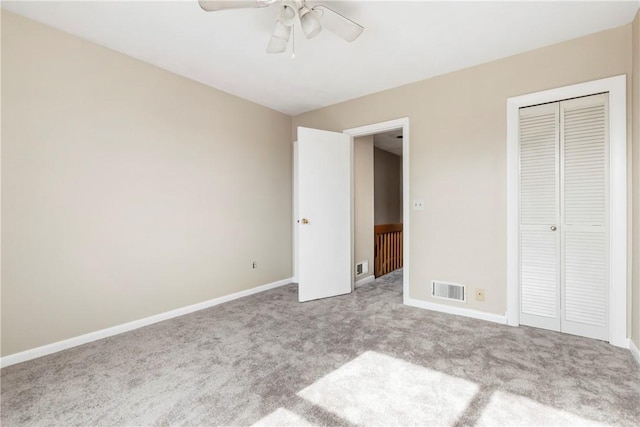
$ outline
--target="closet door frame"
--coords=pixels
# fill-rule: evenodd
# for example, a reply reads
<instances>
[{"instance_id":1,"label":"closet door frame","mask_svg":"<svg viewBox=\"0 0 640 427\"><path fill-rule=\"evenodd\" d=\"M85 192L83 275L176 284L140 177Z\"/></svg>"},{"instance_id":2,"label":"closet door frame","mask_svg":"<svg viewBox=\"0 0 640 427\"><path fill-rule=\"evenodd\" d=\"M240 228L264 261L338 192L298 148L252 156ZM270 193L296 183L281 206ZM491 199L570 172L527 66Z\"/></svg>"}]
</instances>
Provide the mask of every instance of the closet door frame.
<instances>
[{"instance_id":1,"label":"closet door frame","mask_svg":"<svg viewBox=\"0 0 640 427\"><path fill-rule=\"evenodd\" d=\"M519 197L519 108L607 92L609 96L609 213L610 222L609 245L609 329L609 342L613 345L629 349L629 341L627 335L627 320L628 314L627 293L627 160L626 98L626 76L622 75L509 98L507 100L507 310L506 314L508 326L520 326L519 265Z\"/></svg>"}]
</instances>

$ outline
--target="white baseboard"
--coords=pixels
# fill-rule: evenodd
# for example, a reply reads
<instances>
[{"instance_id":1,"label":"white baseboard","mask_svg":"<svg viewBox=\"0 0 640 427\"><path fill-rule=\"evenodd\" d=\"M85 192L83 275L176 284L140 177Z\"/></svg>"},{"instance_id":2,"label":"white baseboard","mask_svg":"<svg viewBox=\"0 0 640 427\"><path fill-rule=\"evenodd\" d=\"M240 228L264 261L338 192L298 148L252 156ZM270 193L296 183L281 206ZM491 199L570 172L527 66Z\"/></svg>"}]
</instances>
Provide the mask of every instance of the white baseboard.
<instances>
[{"instance_id":1,"label":"white baseboard","mask_svg":"<svg viewBox=\"0 0 640 427\"><path fill-rule=\"evenodd\" d=\"M452 306L441 304L405 297L404 304L411 306L425 309L440 312L456 315L478 319L506 325L507 323L507 316L494 314L466 308Z\"/></svg>"},{"instance_id":2,"label":"white baseboard","mask_svg":"<svg viewBox=\"0 0 640 427\"><path fill-rule=\"evenodd\" d=\"M250 295L262 292L292 283L292 278L285 279L209 300L140 319L64 340L5 356L0 359L0 367L5 367L51 354L101 339L137 329L152 324L201 310Z\"/></svg>"},{"instance_id":3,"label":"white baseboard","mask_svg":"<svg viewBox=\"0 0 640 427\"><path fill-rule=\"evenodd\" d=\"M358 280L354 282L354 287L357 288L364 285L375 281L375 277L374 275L370 275L366 277Z\"/></svg>"},{"instance_id":4,"label":"white baseboard","mask_svg":"<svg viewBox=\"0 0 640 427\"><path fill-rule=\"evenodd\" d=\"M632 339L629 338L629 349L635 360L640 364L640 352L638 348L635 344Z\"/></svg>"}]
</instances>

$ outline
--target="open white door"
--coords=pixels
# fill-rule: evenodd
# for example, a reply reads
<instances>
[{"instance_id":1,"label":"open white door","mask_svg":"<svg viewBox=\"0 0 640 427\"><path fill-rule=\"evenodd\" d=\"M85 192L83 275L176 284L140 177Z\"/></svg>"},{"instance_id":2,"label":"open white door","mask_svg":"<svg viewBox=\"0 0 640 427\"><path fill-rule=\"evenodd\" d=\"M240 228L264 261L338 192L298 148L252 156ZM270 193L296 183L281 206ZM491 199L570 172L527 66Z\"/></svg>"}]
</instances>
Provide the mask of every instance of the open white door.
<instances>
[{"instance_id":1,"label":"open white door","mask_svg":"<svg viewBox=\"0 0 640 427\"><path fill-rule=\"evenodd\" d=\"M298 132L297 164L298 182L298 259L299 302L301 302L349 293L352 291L351 252L351 149L350 136L346 134L299 127Z\"/></svg>"}]
</instances>

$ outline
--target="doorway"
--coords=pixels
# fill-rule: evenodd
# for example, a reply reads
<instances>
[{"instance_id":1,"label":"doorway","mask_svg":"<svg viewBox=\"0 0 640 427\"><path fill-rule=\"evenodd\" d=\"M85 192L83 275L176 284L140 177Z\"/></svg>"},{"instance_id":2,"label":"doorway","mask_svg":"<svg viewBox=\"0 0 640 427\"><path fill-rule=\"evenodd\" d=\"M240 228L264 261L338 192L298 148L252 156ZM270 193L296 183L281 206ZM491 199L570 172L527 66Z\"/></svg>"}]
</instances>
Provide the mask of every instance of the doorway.
<instances>
[{"instance_id":1,"label":"doorway","mask_svg":"<svg viewBox=\"0 0 640 427\"><path fill-rule=\"evenodd\" d=\"M403 239L402 174L402 128L380 133L354 138L354 153L353 157L354 171L354 260L355 286L357 287L380 277L401 269L403 265L403 252L402 243Z\"/></svg>"},{"instance_id":2,"label":"doorway","mask_svg":"<svg viewBox=\"0 0 640 427\"><path fill-rule=\"evenodd\" d=\"M372 282L378 277L402 269L402 288L403 300L408 299L409 269L409 155L409 119L405 118L347 130L343 132L352 136L353 154L353 220L354 288Z\"/></svg>"}]
</instances>

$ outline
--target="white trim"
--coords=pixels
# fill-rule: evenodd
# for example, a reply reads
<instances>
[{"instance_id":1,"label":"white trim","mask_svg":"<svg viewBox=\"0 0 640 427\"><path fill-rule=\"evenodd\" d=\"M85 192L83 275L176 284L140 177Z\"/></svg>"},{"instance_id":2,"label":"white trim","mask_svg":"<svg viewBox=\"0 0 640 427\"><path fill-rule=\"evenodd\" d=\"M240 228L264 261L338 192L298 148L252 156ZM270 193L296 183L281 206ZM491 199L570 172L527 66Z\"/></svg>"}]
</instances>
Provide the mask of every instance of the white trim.
<instances>
[{"instance_id":1,"label":"white trim","mask_svg":"<svg viewBox=\"0 0 640 427\"><path fill-rule=\"evenodd\" d=\"M98 340L116 335L166 320L208 308L237 299L272 289L292 283L292 278L285 279L209 300L151 316L93 332L35 348L5 356L0 359L0 367L5 367L65 350L74 347Z\"/></svg>"},{"instance_id":2,"label":"white trim","mask_svg":"<svg viewBox=\"0 0 640 427\"><path fill-rule=\"evenodd\" d=\"M410 159L409 151L410 143L409 118L406 117L345 130L342 132L351 136L351 144L353 148L353 140L355 137L371 135L401 128L403 133L402 147L403 187L403 303L409 305L407 301L409 300L410 248L410 175L409 171ZM355 251L352 244L352 252Z\"/></svg>"},{"instance_id":3,"label":"white trim","mask_svg":"<svg viewBox=\"0 0 640 427\"><path fill-rule=\"evenodd\" d=\"M507 324L507 320L506 316L471 309L440 304L411 298L405 298L404 303L407 305L424 309L450 314L472 318L496 323L503 324Z\"/></svg>"},{"instance_id":4,"label":"white trim","mask_svg":"<svg viewBox=\"0 0 640 427\"><path fill-rule=\"evenodd\" d=\"M366 277L358 280L354 283L355 288L357 288L364 285L375 281L375 277L374 275L370 275Z\"/></svg>"},{"instance_id":5,"label":"white trim","mask_svg":"<svg viewBox=\"0 0 640 427\"><path fill-rule=\"evenodd\" d=\"M518 220L519 216L518 207L519 192L518 187L518 108L523 107L605 92L609 92L610 132L610 224L610 332L609 341L613 346L628 347L626 330L627 322L627 181L626 168L627 164L626 107L626 75L612 77L515 97L507 98L507 311L506 316L509 325L515 326L519 325L519 303Z\"/></svg>"},{"instance_id":6,"label":"white trim","mask_svg":"<svg viewBox=\"0 0 640 427\"><path fill-rule=\"evenodd\" d=\"M640 351L631 338L628 341L628 346L631 353L634 358L639 365L640 363Z\"/></svg>"},{"instance_id":7,"label":"white trim","mask_svg":"<svg viewBox=\"0 0 640 427\"><path fill-rule=\"evenodd\" d=\"M519 190L518 186L519 178L519 167L518 124L520 104L515 102L512 98L507 98L507 105L507 249L507 309L506 314L508 326L519 326L519 304L520 298L518 285L519 281L519 210Z\"/></svg>"},{"instance_id":8,"label":"white trim","mask_svg":"<svg viewBox=\"0 0 640 427\"><path fill-rule=\"evenodd\" d=\"M349 163L350 185L350 260L350 270L352 271L351 278L351 292L355 291L355 264L356 266L355 257L355 168L354 164L355 158L355 148L354 139L352 136L349 140L350 149L349 156L350 154Z\"/></svg>"}]
</instances>

